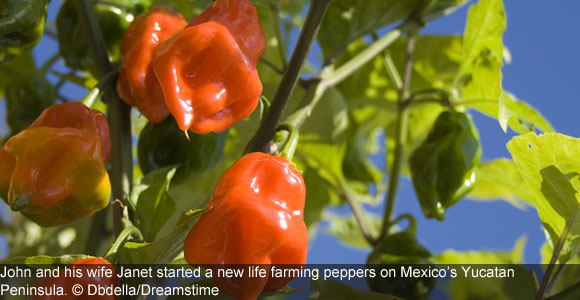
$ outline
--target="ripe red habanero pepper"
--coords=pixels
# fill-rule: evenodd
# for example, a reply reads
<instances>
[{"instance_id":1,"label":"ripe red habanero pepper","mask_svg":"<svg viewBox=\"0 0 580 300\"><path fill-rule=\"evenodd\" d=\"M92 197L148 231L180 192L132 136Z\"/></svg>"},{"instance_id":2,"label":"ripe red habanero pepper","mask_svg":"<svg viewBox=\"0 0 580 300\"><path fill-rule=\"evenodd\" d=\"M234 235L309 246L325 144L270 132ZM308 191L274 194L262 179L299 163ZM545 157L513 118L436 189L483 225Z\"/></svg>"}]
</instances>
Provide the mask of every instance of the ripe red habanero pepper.
<instances>
[{"instance_id":1,"label":"ripe red habanero pepper","mask_svg":"<svg viewBox=\"0 0 580 300\"><path fill-rule=\"evenodd\" d=\"M50 106L27 128L9 139L0 151L0 197L15 211L19 211L33 221L42 226L52 226L68 223L92 214L108 205L111 191L109 178L104 165L111 151L111 146L108 123L105 116L99 111L90 109L83 104L75 102Z\"/></svg>"},{"instance_id":2,"label":"ripe red habanero pepper","mask_svg":"<svg viewBox=\"0 0 580 300\"><path fill-rule=\"evenodd\" d=\"M186 261L193 265L203 265L212 268L230 264L268 264L280 266L286 264L302 265L306 262L308 239L307 229L303 219L303 212L305 201L305 186L301 174L293 168L287 159L276 156L258 152L245 155L232 165L221 177L216 186L209 204L210 210L201 216L185 240L184 251ZM256 299L261 292L280 289L289 282L292 278L246 277L238 278L219 278L214 275L214 281L221 291L238 299Z\"/></svg>"},{"instance_id":3,"label":"ripe red habanero pepper","mask_svg":"<svg viewBox=\"0 0 580 300\"><path fill-rule=\"evenodd\" d=\"M257 106L262 87L256 68L256 64L265 49L265 38L255 9L248 0L217 0L187 27L173 37L159 44L155 52L154 65L155 73L160 82L168 109L175 118L182 131L189 129L196 133L201 134L213 131L218 132L224 131L236 122L250 115Z\"/></svg>"},{"instance_id":4,"label":"ripe red habanero pepper","mask_svg":"<svg viewBox=\"0 0 580 300\"><path fill-rule=\"evenodd\" d=\"M115 268L104 258L93 258L79 259L72 262L67 268L75 270L82 270L82 277L78 273L74 273L75 277L67 276L61 268L58 278L46 277L38 280L35 285L49 288L53 286L62 287L65 295L54 295L32 296L29 299L36 300L68 300L79 299L102 300L113 300L118 299L118 296L103 294L89 295L89 285L96 286L97 289L102 288L107 288L111 286L118 287L120 284ZM103 266L110 271L111 276L101 277L90 277L87 270L93 269L94 270L101 269ZM79 292L78 286L73 290L74 285L79 285L83 288L81 295L75 295L72 291Z\"/></svg>"},{"instance_id":5,"label":"ripe red habanero pepper","mask_svg":"<svg viewBox=\"0 0 580 300\"><path fill-rule=\"evenodd\" d=\"M249 0L216 0L202 13L188 24L188 27L195 26L203 23L212 21L224 25L232 34L236 39L240 48L255 66L263 54L265 47L265 37L255 8Z\"/></svg>"},{"instance_id":6,"label":"ripe red habanero pepper","mask_svg":"<svg viewBox=\"0 0 580 300\"><path fill-rule=\"evenodd\" d=\"M177 12L162 6L157 6L150 11L135 18L123 36L121 47L121 67L117 84L117 91L120 97L130 106L136 106L147 119L153 123L158 123L162 121L169 115L160 85L155 75L152 62L155 49L159 43L175 34L184 28L187 24L183 17Z\"/></svg>"}]
</instances>

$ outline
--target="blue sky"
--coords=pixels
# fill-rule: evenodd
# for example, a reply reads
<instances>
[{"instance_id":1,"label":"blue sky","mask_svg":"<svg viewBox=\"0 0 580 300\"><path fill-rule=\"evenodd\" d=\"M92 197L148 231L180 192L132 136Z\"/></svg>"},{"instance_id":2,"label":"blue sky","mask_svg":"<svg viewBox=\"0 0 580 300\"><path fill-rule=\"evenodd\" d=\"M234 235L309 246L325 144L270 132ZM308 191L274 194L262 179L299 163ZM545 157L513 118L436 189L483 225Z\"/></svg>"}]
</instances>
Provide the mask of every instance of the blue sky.
<instances>
[{"instance_id":1,"label":"blue sky","mask_svg":"<svg viewBox=\"0 0 580 300\"><path fill-rule=\"evenodd\" d=\"M578 53L580 46L580 26L578 22L579 0L547 1L541 0L519 1L508 0L504 2L508 20L508 25L504 37L504 43L512 55L512 63L503 68L503 87L540 110L558 132L576 137L580 137L580 126L577 115L580 110L578 87L580 60ZM529 208L522 211L502 201L492 202L478 202L463 200L448 210L445 223L423 218L410 181L402 181L395 210L396 214L409 212L418 217L418 238L429 250L435 253L451 248L463 251L472 250L494 250L511 249L518 238L524 235L528 238L524 256L524 263L540 263L539 249L545 240L540 221L535 210ZM310 248L309 263L364 263L368 251L345 248L334 237L319 235ZM474 119L478 127L483 147L483 157L487 160L500 157L511 157L505 145L513 136L513 132L503 133L497 121L475 113ZM462 34L469 6L465 6L451 15L430 23L420 34ZM375 211L382 212L382 206ZM341 213L348 209L339 209Z\"/></svg>"},{"instance_id":2,"label":"blue sky","mask_svg":"<svg viewBox=\"0 0 580 300\"><path fill-rule=\"evenodd\" d=\"M512 54L512 62L503 69L504 78L503 83L504 88L539 109L559 132L576 137L580 136L577 114L580 108L577 89L580 69L580 59L577 53L580 46L578 15L580 8L580 1L572 0L549 1L541 0L518 1L506 0L505 5L508 18L508 27L503 40ZM525 252L525 263L536 263L540 261L539 248L545 240L537 213L532 209L522 211L502 201L492 202L476 202L463 200L449 210L445 222L427 220L423 217L409 181L403 181L400 187L396 209L396 214L409 212L418 217L418 236L420 241L435 253L451 248L459 250L510 249L520 236L525 235L528 240ZM368 251L353 249L344 246L333 237L320 233L311 245L308 263L364 263ZM510 157L505 145L513 135L503 133L496 121L475 113L474 119L479 130L483 146L483 158ZM462 34L467 12L467 5L453 14L428 25L420 34ZM45 36L35 51L38 61L42 62L56 50L57 44ZM4 101L0 101L0 132L6 134ZM68 83L65 87L67 94L82 97L83 91ZM52 1L49 7L49 20L54 20L60 1ZM350 212L345 208L339 208L339 212ZM382 207L378 207L377 213L382 212Z\"/></svg>"}]
</instances>

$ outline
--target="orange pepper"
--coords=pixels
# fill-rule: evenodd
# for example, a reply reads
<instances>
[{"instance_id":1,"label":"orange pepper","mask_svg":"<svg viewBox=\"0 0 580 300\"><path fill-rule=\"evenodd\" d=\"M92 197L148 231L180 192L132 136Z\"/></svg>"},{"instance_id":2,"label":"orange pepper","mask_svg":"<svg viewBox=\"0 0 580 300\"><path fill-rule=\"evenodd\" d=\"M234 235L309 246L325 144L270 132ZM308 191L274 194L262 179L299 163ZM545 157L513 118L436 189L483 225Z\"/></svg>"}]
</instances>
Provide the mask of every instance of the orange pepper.
<instances>
[{"instance_id":1,"label":"orange pepper","mask_svg":"<svg viewBox=\"0 0 580 300\"><path fill-rule=\"evenodd\" d=\"M286 264L303 265L306 261L308 242L308 234L303 218L306 191L301 173L291 167L290 162L284 158L263 153L257 152L245 155L232 165L221 177L216 186L209 204L210 210L201 216L190 232L184 243L184 253L186 261L190 264L207 266L214 269L224 265L242 264L259 265L274 265L281 269ZM221 291L238 299L256 299L261 292L280 289L289 282L292 278L249 277L246 272L244 277L222 278L214 277L214 281Z\"/></svg>"},{"instance_id":2,"label":"orange pepper","mask_svg":"<svg viewBox=\"0 0 580 300\"><path fill-rule=\"evenodd\" d=\"M154 73L152 61L155 49L160 42L172 36L188 25L181 15L177 12L162 6L157 6L150 11L135 18L125 33L121 46L121 67L117 84L117 91L119 95L128 105L136 107L150 122L157 123L162 121L169 115L160 85Z\"/></svg>"},{"instance_id":3,"label":"orange pepper","mask_svg":"<svg viewBox=\"0 0 580 300\"><path fill-rule=\"evenodd\" d=\"M113 287L118 287L120 284L115 268L105 259L96 257L76 260L71 263L68 268L74 270L82 270L81 276L69 276L65 276L64 271L61 269L57 278L51 277L45 277L38 280L35 284L38 287L44 287L48 290L53 287L62 287L63 291L67 295L56 295L30 296L30 300L69 300L78 299L101 300L111 300L118 299L118 296L104 294L104 295L95 294L89 296L89 285L94 285L93 289L103 289ZM100 270L102 266L111 271L111 276L95 277L90 277L87 270ZM74 294L73 291L77 292L82 291L79 295ZM83 289L78 289L79 285Z\"/></svg>"},{"instance_id":4,"label":"orange pepper","mask_svg":"<svg viewBox=\"0 0 580 300\"><path fill-rule=\"evenodd\" d=\"M105 116L97 110L92 110L77 101L49 107L27 128L9 139L0 151L0 195L14 211L18 211L41 226L50 226L68 223L89 215L107 206L110 200L111 189L108 175L104 165L111 151L108 123Z\"/></svg>"},{"instance_id":5,"label":"orange pepper","mask_svg":"<svg viewBox=\"0 0 580 300\"><path fill-rule=\"evenodd\" d=\"M154 57L154 67L155 73L160 82L168 109L175 118L179 127L183 131L190 129L194 132L200 134L213 131L222 132L238 121L250 115L257 106L263 88L256 70L256 63L263 52L265 45L265 39L255 9L248 0L218 0L187 27L173 37L159 44Z\"/></svg>"},{"instance_id":6,"label":"orange pepper","mask_svg":"<svg viewBox=\"0 0 580 300\"><path fill-rule=\"evenodd\" d=\"M213 21L224 25L233 35L236 39L239 46L255 66L263 54L265 47L265 38L256 9L249 0L216 0L202 13L188 24L188 26L195 26L206 22Z\"/></svg>"}]
</instances>

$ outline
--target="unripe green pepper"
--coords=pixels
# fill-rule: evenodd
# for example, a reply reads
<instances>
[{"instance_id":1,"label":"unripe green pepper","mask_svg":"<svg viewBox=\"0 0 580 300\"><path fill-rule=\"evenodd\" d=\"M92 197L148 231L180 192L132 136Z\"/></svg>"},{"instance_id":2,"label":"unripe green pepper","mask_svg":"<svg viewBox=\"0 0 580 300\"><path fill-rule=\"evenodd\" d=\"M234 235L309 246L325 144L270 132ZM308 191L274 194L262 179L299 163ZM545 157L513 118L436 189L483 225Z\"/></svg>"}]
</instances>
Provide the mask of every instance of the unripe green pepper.
<instances>
[{"instance_id":1,"label":"unripe green pepper","mask_svg":"<svg viewBox=\"0 0 580 300\"><path fill-rule=\"evenodd\" d=\"M162 122L158 124L148 123L140 134L138 144L138 159L141 170L145 174L157 169L172 165L179 165L174 178L179 181L195 176L213 167L221 157L223 153L227 132L217 133L197 134L189 132L189 140L179 128L175 120L170 116Z\"/></svg>"},{"instance_id":2,"label":"unripe green pepper","mask_svg":"<svg viewBox=\"0 0 580 300\"><path fill-rule=\"evenodd\" d=\"M445 111L439 115L426 139L412 154L409 161L412 181L424 215L428 218L435 218L442 221L445 215L446 209L455 203L472 189L475 182L475 169L478 164L481 153L478 133L469 116L465 113L450 111Z\"/></svg>"},{"instance_id":3,"label":"unripe green pepper","mask_svg":"<svg viewBox=\"0 0 580 300\"><path fill-rule=\"evenodd\" d=\"M48 0L2 0L0 3L0 62L20 55L22 51L32 47L39 42L44 32L47 10Z\"/></svg>"},{"instance_id":4,"label":"unripe green pepper","mask_svg":"<svg viewBox=\"0 0 580 300\"><path fill-rule=\"evenodd\" d=\"M427 298L436 283L436 278L430 277L405 277L401 276L389 277L380 276L380 270L383 268L391 268L395 265L410 265L415 269L428 268L435 264L431 254L428 250L417 241L416 236L416 221L410 216L410 225L406 230L389 235L378 243L369 255L367 259L367 267L375 268L377 276L373 278L367 278L370 290L404 298L417 300Z\"/></svg>"},{"instance_id":5,"label":"unripe green pepper","mask_svg":"<svg viewBox=\"0 0 580 300\"><path fill-rule=\"evenodd\" d=\"M47 108L55 103L56 94L52 85L44 76L35 76L29 79L17 81L6 88L5 95L7 114L6 120L10 130L10 135L13 136L27 127L34 122L39 115Z\"/></svg>"},{"instance_id":6,"label":"unripe green pepper","mask_svg":"<svg viewBox=\"0 0 580 300\"><path fill-rule=\"evenodd\" d=\"M76 0L65 0L58 14L56 21L56 25L58 32L59 46L59 50L66 63L70 68L88 71L94 74L95 70L95 65L83 23L82 23L77 11ZM105 1L97 0L92 0L94 5L99 25L103 36L106 37L106 43L109 57L114 63L118 62L120 53L120 45L125 31L136 16L146 11L151 5L151 0L109 0Z\"/></svg>"}]
</instances>

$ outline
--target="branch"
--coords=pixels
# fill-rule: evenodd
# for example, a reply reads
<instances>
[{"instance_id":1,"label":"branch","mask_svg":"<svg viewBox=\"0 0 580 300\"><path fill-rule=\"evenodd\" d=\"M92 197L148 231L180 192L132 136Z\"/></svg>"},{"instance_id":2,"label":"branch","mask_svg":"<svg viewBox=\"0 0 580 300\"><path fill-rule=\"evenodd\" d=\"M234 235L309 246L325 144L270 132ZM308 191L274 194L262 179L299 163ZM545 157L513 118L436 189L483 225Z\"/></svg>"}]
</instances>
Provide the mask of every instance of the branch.
<instances>
[{"instance_id":1,"label":"branch","mask_svg":"<svg viewBox=\"0 0 580 300\"><path fill-rule=\"evenodd\" d=\"M403 148L406 143L408 122L409 116L409 111L405 108L410 100L410 92L409 92L413 67L413 56L415 49L415 44L417 29L413 29L408 35L406 47L406 58L403 82L400 91L398 103L398 108L396 130L395 140L394 159L390 171L387 197L381 230L379 240L385 237L389 231L394 211L394 206L397 192L403 157Z\"/></svg>"},{"instance_id":2,"label":"branch","mask_svg":"<svg viewBox=\"0 0 580 300\"><path fill-rule=\"evenodd\" d=\"M374 246L377 241L372 235L369 230L364 219L364 215L360 207L356 201L352 198L350 194L341 183L342 194L343 198L347 203L350 207L357 222L365 239L370 245Z\"/></svg>"},{"instance_id":3,"label":"branch","mask_svg":"<svg viewBox=\"0 0 580 300\"><path fill-rule=\"evenodd\" d=\"M403 23L396 28L377 40L346 63L342 65L336 70L322 77L328 86L334 86L351 75L361 67L375 57L396 40L405 32L417 31L420 26L416 21L410 19Z\"/></svg>"},{"instance_id":4,"label":"branch","mask_svg":"<svg viewBox=\"0 0 580 300\"><path fill-rule=\"evenodd\" d=\"M553 285L548 283L552 282L551 281L551 275L555 266L557 260L565 243L567 235L572 226L573 222L567 221L566 226L560 237L556 246L555 247L547 269L542 280L536 299L538 300L542 300L549 294L550 290L548 287ZM569 220L574 220L579 210L576 210Z\"/></svg>"},{"instance_id":5,"label":"branch","mask_svg":"<svg viewBox=\"0 0 580 300\"><path fill-rule=\"evenodd\" d=\"M289 63L287 70L282 79L279 87L273 99L272 104L260 127L245 149L245 153L260 151L263 152L269 152L270 144L283 112L299 79L300 72L306 61L321 23L326 10L331 0L312 0L306 21L298 39L296 46Z\"/></svg>"},{"instance_id":6,"label":"branch","mask_svg":"<svg viewBox=\"0 0 580 300\"><path fill-rule=\"evenodd\" d=\"M108 105L108 116L110 128L112 144L111 163L111 181L113 197L125 203L128 197L131 187L133 179L131 128L130 107L123 102L116 93L114 82L111 81L103 86L103 99ZM78 12L85 27L86 32L93 55L99 77L102 78L114 70L109 59L107 49L96 16L93 4L90 0L76 0ZM122 205L114 201L113 206L114 230L117 236L130 222Z\"/></svg>"},{"instance_id":7,"label":"branch","mask_svg":"<svg viewBox=\"0 0 580 300\"><path fill-rule=\"evenodd\" d=\"M372 43L365 49L335 70L332 70L330 65L325 66L320 73L320 79L310 86L304 99L305 104L303 105L289 117L288 122L297 128L299 128L311 114L314 108L317 104L326 90L335 86L350 76L396 41L405 31L409 30L411 31L419 29L421 25L415 21L410 19L397 27Z\"/></svg>"}]
</instances>

